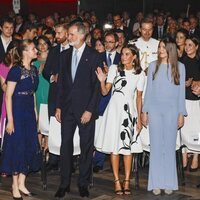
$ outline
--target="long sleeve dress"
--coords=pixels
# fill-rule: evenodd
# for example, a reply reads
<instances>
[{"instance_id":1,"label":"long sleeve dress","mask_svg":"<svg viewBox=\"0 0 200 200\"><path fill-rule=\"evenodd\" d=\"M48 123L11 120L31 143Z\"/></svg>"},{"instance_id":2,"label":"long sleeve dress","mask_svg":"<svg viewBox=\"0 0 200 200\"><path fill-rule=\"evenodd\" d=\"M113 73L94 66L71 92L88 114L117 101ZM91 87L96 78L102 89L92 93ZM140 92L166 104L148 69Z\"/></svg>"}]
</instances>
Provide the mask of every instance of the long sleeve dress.
<instances>
[{"instance_id":1,"label":"long sleeve dress","mask_svg":"<svg viewBox=\"0 0 200 200\"><path fill-rule=\"evenodd\" d=\"M171 77L171 65L161 64L157 73L153 81L153 76L155 69L156 65L156 61L151 63L148 69L148 73L147 84L146 92L144 100L143 112L148 112L149 125L150 143L150 162L148 184L148 190L157 189L155 188L164 189L169 189L174 190L178 189L177 177L176 162L176 158L175 154L177 133L177 120L179 114L185 115L187 114L185 106L185 68L183 64L179 63L178 64L180 76L180 85L175 85Z\"/></svg>"},{"instance_id":2,"label":"long sleeve dress","mask_svg":"<svg viewBox=\"0 0 200 200\"><path fill-rule=\"evenodd\" d=\"M7 77L7 81L16 82L16 86L13 93L12 98L12 110L14 126L14 131L10 136L6 131L4 136L3 149L0 165L0 172L4 174L12 175L16 175L20 173L27 174L32 171L37 171L39 168L41 163L40 149L38 139L37 131L36 118L34 108L34 93L37 87L38 83L38 76L36 68L32 65L30 70L20 66L13 66L9 72Z\"/></svg>"}]
</instances>

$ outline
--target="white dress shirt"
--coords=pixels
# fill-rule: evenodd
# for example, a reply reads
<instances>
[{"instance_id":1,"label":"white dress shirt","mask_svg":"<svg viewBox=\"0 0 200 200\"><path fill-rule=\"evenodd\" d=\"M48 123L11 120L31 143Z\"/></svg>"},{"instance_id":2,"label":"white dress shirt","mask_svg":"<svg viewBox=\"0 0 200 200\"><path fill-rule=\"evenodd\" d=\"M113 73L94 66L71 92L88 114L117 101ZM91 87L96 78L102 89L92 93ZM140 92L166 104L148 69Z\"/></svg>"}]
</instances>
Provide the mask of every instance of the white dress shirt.
<instances>
[{"instance_id":1,"label":"white dress shirt","mask_svg":"<svg viewBox=\"0 0 200 200\"><path fill-rule=\"evenodd\" d=\"M12 40L12 38L11 36L7 42L2 36L1 34L0 38L1 37L2 42L5 52L6 52L9 45Z\"/></svg>"}]
</instances>

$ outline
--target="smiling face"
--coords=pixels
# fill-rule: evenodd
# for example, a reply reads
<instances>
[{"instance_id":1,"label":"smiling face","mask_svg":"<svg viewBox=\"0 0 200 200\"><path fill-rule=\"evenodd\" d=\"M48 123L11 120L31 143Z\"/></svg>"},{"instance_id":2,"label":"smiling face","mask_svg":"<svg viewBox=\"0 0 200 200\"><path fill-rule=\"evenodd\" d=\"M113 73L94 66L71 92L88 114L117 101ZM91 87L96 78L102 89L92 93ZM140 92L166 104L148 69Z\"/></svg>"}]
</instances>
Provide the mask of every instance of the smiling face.
<instances>
[{"instance_id":1,"label":"smiling face","mask_svg":"<svg viewBox=\"0 0 200 200\"><path fill-rule=\"evenodd\" d=\"M100 51L100 53L105 51L105 47L104 46L100 40L97 40L95 44L95 48L99 53Z\"/></svg>"},{"instance_id":2,"label":"smiling face","mask_svg":"<svg viewBox=\"0 0 200 200\"><path fill-rule=\"evenodd\" d=\"M183 28L187 30L188 31L190 31L190 22L189 21L185 21L184 23L183 21L183 25L182 23Z\"/></svg>"},{"instance_id":3,"label":"smiling face","mask_svg":"<svg viewBox=\"0 0 200 200\"><path fill-rule=\"evenodd\" d=\"M48 45L43 39L39 39L38 44L38 50L41 52L47 52L48 50Z\"/></svg>"},{"instance_id":4,"label":"smiling face","mask_svg":"<svg viewBox=\"0 0 200 200\"><path fill-rule=\"evenodd\" d=\"M115 33L117 34L119 39L118 44L118 46L122 47L123 45L124 47L125 42L125 38L124 33Z\"/></svg>"},{"instance_id":5,"label":"smiling face","mask_svg":"<svg viewBox=\"0 0 200 200\"><path fill-rule=\"evenodd\" d=\"M194 56L195 58L198 49L198 45L195 44L191 39L187 39L185 43L185 51L189 57L193 58Z\"/></svg>"},{"instance_id":6,"label":"smiling face","mask_svg":"<svg viewBox=\"0 0 200 200\"><path fill-rule=\"evenodd\" d=\"M113 17L113 21L115 26L115 28L121 28L119 27L123 26L123 21L120 15L117 15Z\"/></svg>"},{"instance_id":7,"label":"smiling face","mask_svg":"<svg viewBox=\"0 0 200 200\"><path fill-rule=\"evenodd\" d=\"M121 57L121 61L124 66L129 67L133 66L133 62L136 57L136 55L133 55L132 51L128 48L123 48L122 50Z\"/></svg>"},{"instance_id":8,"label":"smiling face","mask_svg":"<svg viewBox=\"0 0 200 200\"><path fill-rule=\"evenodd\" d=\"M146 41L150 41L148 40L152 37L153 31L153 24L151 23L142 23L140 30L142 38Z\"/></svg>"}]
</instances>

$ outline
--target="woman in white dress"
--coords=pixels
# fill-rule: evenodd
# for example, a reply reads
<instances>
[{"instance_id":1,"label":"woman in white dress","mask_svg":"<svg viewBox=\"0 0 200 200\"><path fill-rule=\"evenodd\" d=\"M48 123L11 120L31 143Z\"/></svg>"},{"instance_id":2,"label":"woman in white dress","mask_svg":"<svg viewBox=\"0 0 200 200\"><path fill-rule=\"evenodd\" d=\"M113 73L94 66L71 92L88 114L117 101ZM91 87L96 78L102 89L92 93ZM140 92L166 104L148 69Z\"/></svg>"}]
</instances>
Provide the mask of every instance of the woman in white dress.
<instances>
[{"instance_id":1,"label":"woman in white dress","mask_svg":"<svg viewBox=\"0 0 200 200\"><path fill-rule=\"evenodd\" d=\"M97 150L106 153L111 154L111 162L113 171L115 187L115 193L119 195L126 194L131 194L130 189L130 178L132 159L132 153L142 152L141 142L140 141L139 134L142 128L141 119L142 96L142 92L144 87L144 83L145 77L139 62L139 51L135 45L129 44L122 49L121 61L119 65L114 65L110 66L107 78L100 67L98 68L96 73L99 80L101 84L101 91L102 95L107 95L112 87L112 95L109 103L104 113L96 138L95 146ZM124 160L125 178L123 182L123 190L120 182L119 175L119 154L123 155ZM134 95L137 94L136 100L137 110L134 109Z\"/></svg>"}]
</instances>

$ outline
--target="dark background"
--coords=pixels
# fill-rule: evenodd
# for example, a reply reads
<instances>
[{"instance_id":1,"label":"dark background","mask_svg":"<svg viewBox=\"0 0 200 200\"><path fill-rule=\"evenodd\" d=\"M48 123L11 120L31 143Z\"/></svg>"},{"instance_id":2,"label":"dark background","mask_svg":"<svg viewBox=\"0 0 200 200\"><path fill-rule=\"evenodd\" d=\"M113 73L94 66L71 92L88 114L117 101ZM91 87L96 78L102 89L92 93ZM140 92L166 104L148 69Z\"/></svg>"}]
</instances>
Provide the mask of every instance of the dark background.
<instances>
[{"instance_id":1,"label":"dark background","mask_svg":"<svg viewBox=\"0 0 200 200\"><path fill-rule=\"evenodd\" d=\"M146 14L153 11L154 9L167 10L171 11L173 15L178 15L182 12L186 12L188 4L192 5L191 6L190 8L191 12L195 12L200 11L200 0L81 0L81 4L83 9L90 10L95 10L99 17L100 16L105 16L107 13L112 12L112 13L126 10L130 12L132 16L136 16L134 15L139 11L144 11Z\"/></svg>"},{"instance_id":2,"label":"dark background","mask_svg":"<svg viewBox=\"0 0 200 200\"><path fill-rule=\"evenodd\" d=\"M99 18L104 18L108 12L112 12L112 13L126 10L130 12L133 17L139 11L145 11L145 13L152 12L155 8L163 10L170 10L173 14L178 15L182 12L186 12L188 3L191 7L190 12L195 12L200 11L200 0L81 0L81 9L88 10L95 10ZM77 11L77 0L21 0L22 10L22 14L26 15L30 12L36 12L41 18L56 11L63 15L63 16L78 12ZM9 11L12 10L12 0L0 0L0 16L8 14Z\"/></svg>"}]
</instances>

